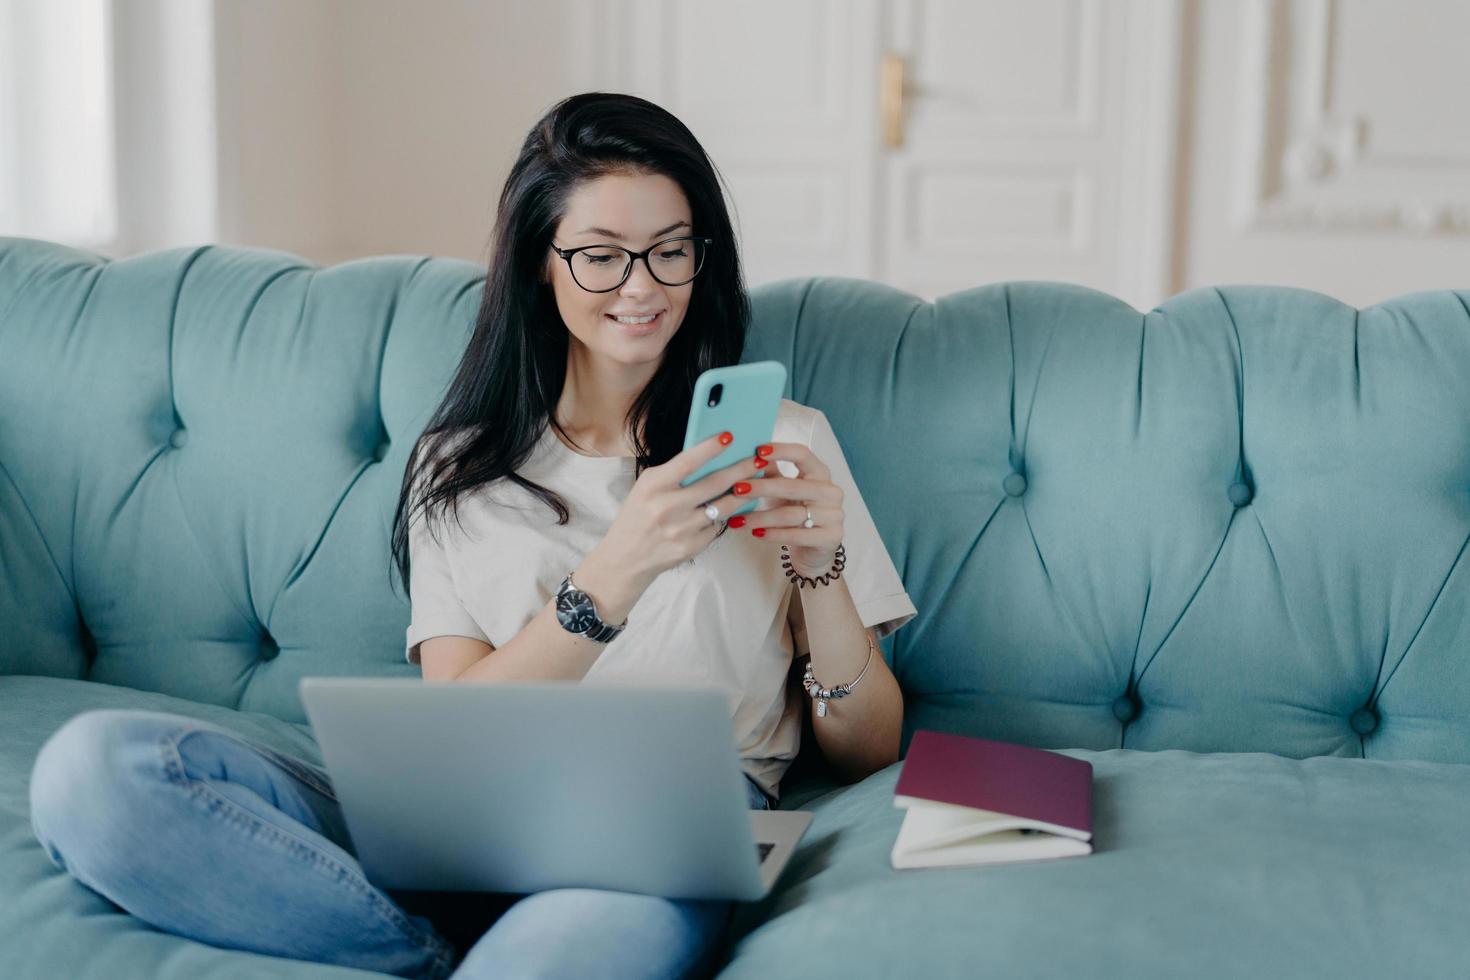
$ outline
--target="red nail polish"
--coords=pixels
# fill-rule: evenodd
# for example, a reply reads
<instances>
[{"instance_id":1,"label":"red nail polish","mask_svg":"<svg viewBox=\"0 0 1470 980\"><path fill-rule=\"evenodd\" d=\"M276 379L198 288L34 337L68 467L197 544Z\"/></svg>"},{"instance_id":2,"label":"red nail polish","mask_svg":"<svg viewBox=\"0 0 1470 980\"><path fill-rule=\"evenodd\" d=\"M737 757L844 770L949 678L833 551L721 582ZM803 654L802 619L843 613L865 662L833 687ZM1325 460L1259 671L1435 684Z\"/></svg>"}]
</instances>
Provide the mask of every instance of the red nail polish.
<instances>
[{"instance_id":1,"label":"red nail polish","mask_svg":"<svg viewBox=\"0 0 1470 980\"><path fill-rule=\"evenodd\" d=\"M746 522L746 517L742 516L734 516L728 519L727 524L732 527L736 528L740 528L744 526Z\"/></svg>"},{"instance_id":2,"label":"red nail polish","mask_svg":"<svg viewBox=\"0 0 1470 980\"><path fill-rule=\"evenodd\" d=\"M769 461L764 459L754 459L754 464L757 469L762 469L769 465Z\"/></svg>"},{"instance_id":3,"label":"red nail polish","mask_svg":"<svg viewBox=\"0 0 1470 980\"><path fill-rule=\"evenodd\" d=\"M752 528L752 534L757 537L764 537L765 535L766 529L762 527Z\"/></svg>"},{"instance_id":4,"label":"red nail polish","mask_svg":"<svg viewBox=\"0 0 1470 980\"><path fill-rule=\"evenodd\" d=\"M733 487L733 493L736 495L742 495L750 493L752 488L750 483L745 482L736 482Z\"/></svg>"},{"instance_id":5,"label":"red nail polish","mask_svg":"<svg viewBox=\"0 0 1470 980\"><path fill-rule=\"evenodd\" d=\"M773 451L773 445L769 444L765 444L757 447L757 454L763 457L771 455Z\"/></svg>"},{"instance_id":6,"label":"red nail polish","mask_svg":"<svg viewBox=\"0 0 1470 980\"><path fill-rule=\"evenodd\" d=\"M728 431L723 431L718 438L721 445L729 445L733 440L733 435Z\"/></svg>"}]
</instances>

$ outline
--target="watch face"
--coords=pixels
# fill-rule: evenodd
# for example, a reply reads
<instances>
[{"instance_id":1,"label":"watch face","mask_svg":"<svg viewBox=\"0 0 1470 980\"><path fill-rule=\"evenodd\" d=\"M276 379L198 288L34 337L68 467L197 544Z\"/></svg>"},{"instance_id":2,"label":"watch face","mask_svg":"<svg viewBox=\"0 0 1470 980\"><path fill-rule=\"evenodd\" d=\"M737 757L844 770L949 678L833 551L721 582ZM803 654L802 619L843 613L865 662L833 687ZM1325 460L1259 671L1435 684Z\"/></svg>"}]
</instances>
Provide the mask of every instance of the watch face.
<instances>
[{"instance_id":1,"label":"watch face","mask_svg":"<svg viewBox=\"0 0 1470 980\"><path fill-rule=\"evenodd\" d=\"M597 622L594 606L586 593L576 590L570 590L557 598L556 605L558 618L562 625L572 632L586 632L595 626Z\"/></svg>"}]
</instances>

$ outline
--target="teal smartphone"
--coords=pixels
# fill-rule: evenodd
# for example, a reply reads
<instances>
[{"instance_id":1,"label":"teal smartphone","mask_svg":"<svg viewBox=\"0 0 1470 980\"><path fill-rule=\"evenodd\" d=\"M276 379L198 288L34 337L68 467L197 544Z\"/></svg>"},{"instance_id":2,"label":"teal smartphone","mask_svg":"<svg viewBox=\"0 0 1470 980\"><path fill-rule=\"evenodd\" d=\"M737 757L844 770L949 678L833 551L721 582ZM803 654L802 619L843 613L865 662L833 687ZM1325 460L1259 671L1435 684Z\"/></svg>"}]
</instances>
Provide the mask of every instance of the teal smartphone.
<instances>
[{"instance_id":1,"label":"teal smartphone","mask_svg":"<svg viewBox=\"0 0 1470 980\"><path fill-rule=\"evenodd\" d=\"M709 369L697 379L691 402L684 444L685 449L726 430L732 433L733 442L682 482L680 486L688 486L714 471L755 455L756 447L771 441L787 376L786 366L777 361L762 361ZM757 496L753 494L749 502L728 517L748 513L758 506ZM710 500L728 493L727 488ZM765 470L754 475L762 478Z\"/></svg>"}]
</instances>

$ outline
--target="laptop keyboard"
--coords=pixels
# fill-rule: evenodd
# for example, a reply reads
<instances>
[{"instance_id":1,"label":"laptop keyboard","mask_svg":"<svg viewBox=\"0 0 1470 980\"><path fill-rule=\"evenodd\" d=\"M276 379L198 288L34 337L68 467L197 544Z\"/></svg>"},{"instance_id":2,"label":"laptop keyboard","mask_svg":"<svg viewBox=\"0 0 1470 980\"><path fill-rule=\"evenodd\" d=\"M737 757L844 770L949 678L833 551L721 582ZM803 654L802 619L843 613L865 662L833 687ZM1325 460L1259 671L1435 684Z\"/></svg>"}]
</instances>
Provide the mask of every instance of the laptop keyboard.
<instances>
[{"instance_id":1,"label":"laptop keyboard","mask_svg":"<svg viewBox=\"0 0 1470 980\"><path fill-rule=\"evenodd\" d=\"M756 844L758 852L758 863L763 863L775 845L771 843L760 842Z\"/></svg>"}]
</instances>

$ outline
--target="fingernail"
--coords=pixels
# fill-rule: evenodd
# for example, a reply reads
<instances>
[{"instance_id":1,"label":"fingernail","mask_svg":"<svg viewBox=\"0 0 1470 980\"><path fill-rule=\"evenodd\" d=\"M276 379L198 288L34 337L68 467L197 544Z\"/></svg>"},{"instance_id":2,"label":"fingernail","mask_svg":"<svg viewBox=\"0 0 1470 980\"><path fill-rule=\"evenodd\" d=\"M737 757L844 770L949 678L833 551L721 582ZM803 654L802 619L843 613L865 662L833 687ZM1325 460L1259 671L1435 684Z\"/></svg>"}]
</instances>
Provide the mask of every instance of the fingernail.
<instances>
[{"instance_id":1,"label":"fingernail","mask_svg":"<svg viewBox=\"0 0 1470 980\"><path fill-rule=\"evenodd\" d=\"M762 527L752 528L752 534L757 537L764 537L765 535L766 529Z\"/></svg>"},{"instance_id":2,"label":"fingernail","mask_svg":"<svg viewBox=\"0 0 1470 980\"><path fill-rule=\"evenodd\" d=\"M740 528L744 526L746 522L746 518L743 516L734 516L728 519L727 524L732 527L736 528Z\"/></svg>"},{"instance_id":3,"label":"fingernail","mask_svg":"<svg viewBox=\"0 0 1470 980\"><path fill-rule=\"evenodd\" d=\"M733 441L733 437L732 433L728 431L723 431L718 438L721 445L728 445Z\"/></svg>"},{"instance_id":4,"label":"fingernail","mask_svg":"<svg viewBox=\"0 0 1470 980\"><path fill-rule=\"evenodd\" d=\"M757 469L762 469L769 465L769 461L764 459L758 458L754 460L754 464Z\"/></svg>"},{"instance_id":5,"label":"fingernail","mask_svg":"<svg viewBox=\"0 0 1470 980\"><path fill-rule=\"evenodd\" d=\"M736 482L733 487L733 493L737 495L742 495L750 493L752 488L750 483L745 482Z\"/></svg>"},{"instance_id":6,"label":"fingernail","mask_svg":"<svg viewBox=\"0 0 1470 980\"><path fill-rule=\"evenodd\" d=\"M757 447L757 454L764 457L772 454L773 450L773 445L769 444L765 444Z\"/></svg>"}]
</instances>

